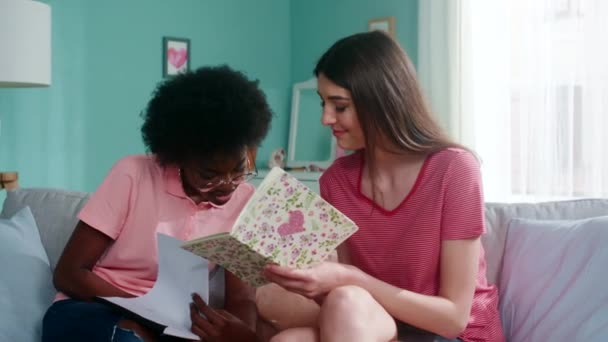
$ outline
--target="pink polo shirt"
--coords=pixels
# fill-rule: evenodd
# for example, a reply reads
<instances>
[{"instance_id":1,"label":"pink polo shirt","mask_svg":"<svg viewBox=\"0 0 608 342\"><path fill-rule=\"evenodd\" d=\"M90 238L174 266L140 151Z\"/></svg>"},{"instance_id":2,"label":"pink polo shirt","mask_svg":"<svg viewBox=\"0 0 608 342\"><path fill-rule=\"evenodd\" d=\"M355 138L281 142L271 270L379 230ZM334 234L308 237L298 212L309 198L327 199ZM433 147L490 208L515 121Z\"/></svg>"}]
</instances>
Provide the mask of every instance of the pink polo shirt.
<instances>
[{"instance_id":1,"label":"pink polo shirt","mask_svg":"<svg viewBox=\"0 0 608 342\"><path fill-rule=\"evenodd\" d=\"M154 156L144 155L127 156L118 161L78 215L79 219L108 236L115 241L94 267L93 272L111 284L127 292L137 296L147 293L152 287L157 277L157 233L163 233L182 240L187 240L230 230L242 209L255 190L251 184L241 184L235 191L232 197L226 204L219 206L204 202L197 205L185 193L176 167L161 167L156 161ZM60 293L56 299L67 298Z\"/></svg>"}]
</instances>

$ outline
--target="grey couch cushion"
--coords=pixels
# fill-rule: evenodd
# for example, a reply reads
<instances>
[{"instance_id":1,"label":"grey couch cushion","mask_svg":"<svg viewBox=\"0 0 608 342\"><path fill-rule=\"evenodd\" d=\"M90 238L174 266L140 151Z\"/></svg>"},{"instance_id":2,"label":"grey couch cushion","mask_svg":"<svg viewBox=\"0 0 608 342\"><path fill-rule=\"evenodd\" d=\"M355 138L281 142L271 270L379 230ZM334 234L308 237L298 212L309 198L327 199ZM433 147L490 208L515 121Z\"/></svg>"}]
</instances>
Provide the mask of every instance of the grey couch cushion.
<instances>
[{"instance_id":1,"label":"grey couch cushion","mask_svg":"<svg viewBox=\"0 0 608 342\"><path fill-rule=\"evenodd\" d=\"M486 253L487 269L487 276L490 283L497 284L500 282L499 275L502 270L502 265L508 227L511 219L516 218L546 220L575 220L608 215L608 199L581 199L577 200L569 200L539 203L514 203L510 204L500 203L486 203L486 209L485 213L487 233L482 238L483 245Z\"/></svg>"},{"instance_id":2,"label":"grey couch cushion","mask_svg":"<svg viewBox=\"0 0 608 342\"><path fill-rule=\"evenodd\" d=\"M81 208L88 199L89 193L68 191L56 189L32 188L24 188L8 191L2 210L0 214L0 218L9 218L21 209L27 206L30 207L39 230L41 240L47 254L50 264L53 271L66 243L70 236L77 222L77 215Z\"/></svg>"},{"instance_id":3,"label":"grey couch cushion","mask_svg":"<svg viewBox=\"0 0 608 342\"><path fill-rule=\"evenodd\" d=\"M27 206L31 209L39 230L41 240L47 254L51 268L54 269L63 250L77 223L77 215L90 196L90 193L69 191L58 189L32 188L20 188L8 192L1 212L0 218L10 218L21 209ZM210 275L209 285L210 305L217 308L223 307L225 282L224 270L218 267Z\"/></svg>"},{"instance_id":4,"label":"grey couch cushion","mask_svg":"<svg viewBox=\"0 0 608 342\"><path fill-rule=\"evenodd\" d=\"M52 284L48 259L41 242L34 218L29 208L24 208L10 219L0 219L0 341L39 342L41 338L42 319L55 294L55 290Z\"/></svg>"}]
</instances>

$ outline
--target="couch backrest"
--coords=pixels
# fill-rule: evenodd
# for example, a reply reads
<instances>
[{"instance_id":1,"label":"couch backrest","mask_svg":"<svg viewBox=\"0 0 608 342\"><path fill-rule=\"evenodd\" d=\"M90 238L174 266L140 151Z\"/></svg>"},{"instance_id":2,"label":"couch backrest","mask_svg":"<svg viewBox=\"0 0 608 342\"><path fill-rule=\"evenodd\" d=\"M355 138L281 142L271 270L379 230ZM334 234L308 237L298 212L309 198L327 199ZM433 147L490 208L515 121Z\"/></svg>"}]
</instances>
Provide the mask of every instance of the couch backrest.
<instances>
[{"instance_id":1,"label":"couch backrest","mask_svg":"<svg viewBox=\"0 0 608 342\"><path fill-rule=\"evenodd\" d=\"M504 252L507 234L507 230L509 223L512 218L520 218L546 220L573 220L608 215L608 199L581 199L579 200L569 200L552 202L534 203L515 203L511 204L499 203L487 203L485 212L487 233L482 238L482 242L486 253L487 269L487 275L489 283L498 284L500 280L499 278L502 268L502 260Z\"/></svg>"},{"instance_id":2,"label":"couch backrest","mask_svg":"<svg viewBox=\"0 0 608 342\"><path fill-rule=\"evenodd\" d=\"M608 215L608 199L582 199L564 201L537 203L517 203L513 204L495 203L487 203L485 212L487 232L482 238L486 256L488 281L498 285L509 222L514 217L551 220L580 219L598 216ZM53 270L77 222L76 215L89 197L89 193L52 189L30 188L20 188L8 192L0 218L8 218L25 206L29 206L39 227L41 238Z\"/></svg>"},{"instance_id":3,"label":"couch backrest","mask_svg":"<svg viewBox=\"0 0 608 342\"><path fill-rule=\"evenodd\" d=\"M0 218L12 217L17 211L26 206L30 207L39 230L41 239L49 260L52 272L54 270L63 250L77 223L77 215L90 196L90 193L69 191L58 189L30 188L19 188L8 192L0 216ZM210 274L209 285L209 304L213 307L222 308L224 304L224 270L220 267Z\"/></svg>"},{"instance_id":4,"label":"couch backrest","mask_svg":"<svg viewBox=\"0 0 608 342\"><path fill-rule=\"evenodd\" d=\"M56 189L32 188L20 188L14 190L8 191L5 199L0 218L7 218L11 217L18 211L25 206L29 206L39 229L41 239L49 260L52 269L53 271L63 250L77 223L77 214L88 199L89 193L60 190Z\"/></svg>"}]
</instances>

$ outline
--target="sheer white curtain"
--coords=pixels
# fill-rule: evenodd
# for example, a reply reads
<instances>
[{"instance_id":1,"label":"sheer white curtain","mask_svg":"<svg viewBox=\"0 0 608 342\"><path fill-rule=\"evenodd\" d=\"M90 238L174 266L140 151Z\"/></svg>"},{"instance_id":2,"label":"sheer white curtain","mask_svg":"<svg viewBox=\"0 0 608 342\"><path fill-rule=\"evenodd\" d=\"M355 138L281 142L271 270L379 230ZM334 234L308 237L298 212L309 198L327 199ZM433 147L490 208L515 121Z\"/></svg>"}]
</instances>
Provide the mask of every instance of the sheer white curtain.
<instances>
[{"instance_id":1,"label":"sheer white curtain","mask_svg":"<svg viewBox=\"0 0 608 342\"><path fill-rule=\"evenodd\" d=\"M471 90L468 84L469 80L462 76L470 73L471 44L469 23L462 16L470 9L462 7L468 6L469 2L458 0L424 0L419 3L419 35L418 58L418 77L433 110L444 127L458 140L464 140L471 144L472 134L467 134L466 129L461 123L470 119L465 116L473 112L466 106L471 105L470 96L467 91Z\"/></svg>"},{"instance_id":2,"label":"sheer white curtain","mask_svg":"<svg viewBox=\"0 0 608 342\"><path fill-rule=\"evenodd\" d=\"M557 1L501 0L492 1L476 0L455 0L461 4L455 7L451 0L437 0L457 21L445 21L454 32L461 32L457 45L468 53L459 52L460 60L454 70L460 70L456 79L453 71L446 73L445 82L460 99L449 103L450 130L458 140L476 150L481 157L486 198L491 201L538 200L578 197L608 197L608 66L608 37L605 33L608 19L608 2L600 0L561 0ZM421 1L420 23L421 27L421 49L424 44L422 31L428 22L424 19ZM421 81L429 73L423 67L421 51L420 60ZM437 100L430 91L433 106Z\"/></svg>"}]
</instances>

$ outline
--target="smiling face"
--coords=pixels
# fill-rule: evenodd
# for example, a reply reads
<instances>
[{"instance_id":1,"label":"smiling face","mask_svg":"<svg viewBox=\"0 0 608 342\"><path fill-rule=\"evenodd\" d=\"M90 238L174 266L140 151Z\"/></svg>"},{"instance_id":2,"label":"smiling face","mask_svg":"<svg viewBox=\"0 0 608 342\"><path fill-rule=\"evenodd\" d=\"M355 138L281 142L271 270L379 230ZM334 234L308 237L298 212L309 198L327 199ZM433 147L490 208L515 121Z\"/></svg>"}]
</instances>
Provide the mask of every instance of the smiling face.
<instances>
[{"instance_id":1,"label":"smiling face","mask_svg":"<svg viewBox=\"0 0 608 342\"><path fill-rule=\"evenodd\" d=\"M182 166L181 170L181 174L184 190L186 194L195 200L210 202L217 205L222 205L229 201L235 189L242 183L248 180L253 174L251 158L251 152L233 156L220 155L203 161L198 161L194 160Z\"/></svg>"},{"instance_id":2,"label":"smiling face","mask_svg":"<svg viewBox=\"0 0 608 342\"><path fill-rule=\"evenodd\" d=\"M319 74L317 82L318 93L321 99L322 111L322 116L321 121L323 125L328 126L332 129L332 133L336 137L337 143L342 149L351 150L358 150L365 147L365 139L350 92L334 83L323 74Z\"/></svg>"}]
</instances>

